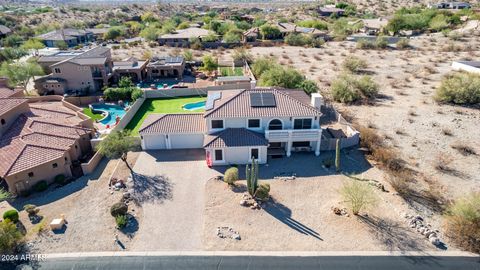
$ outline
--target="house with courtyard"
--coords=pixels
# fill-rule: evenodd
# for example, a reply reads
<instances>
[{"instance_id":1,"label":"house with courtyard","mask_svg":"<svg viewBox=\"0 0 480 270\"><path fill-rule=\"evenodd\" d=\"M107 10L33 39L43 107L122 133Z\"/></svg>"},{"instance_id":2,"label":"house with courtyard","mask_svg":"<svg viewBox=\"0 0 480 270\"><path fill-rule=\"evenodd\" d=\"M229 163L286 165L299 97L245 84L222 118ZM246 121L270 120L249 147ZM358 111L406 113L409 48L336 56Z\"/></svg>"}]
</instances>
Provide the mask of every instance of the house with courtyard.
<instances>
[{"instance_id":1,"label":"house with courtyard","mask_svg":"<svg viewBox=\"0 0 480 270\"><path fill-rule=\"evenodd\" d=\"M327 39L328 32L319 30L315 28L310 28L298 26L294 24L288 23L281 23L279 22L272 25L276 27L280 30L280 36L281 40L290 34L306 34L310 35L315 38L322 38ZM259 27L254 27L244 32L242 36L242 42L254 42L258 39L262 39L263 38Z\"/></svg>"},{"instance_id":2,"label":"house with courtyard","mask_svg":"<svg viewBox=\"0 0 480 270\"><path fill-rule=\"evenodd\" d=\"M337 8L333 5L326 5L326 6L318 8L318 13L319 15L324 17L337 16L343 16L345 12L345 10L343 9Z\"/></svg>"},{"instance_id":3,"label":"house with courtyard","mask_svg":"<svg viewBox=\"0 0 480 270\"><path fill-rule=\"evenodd\" d=\"M100 91L103 87L108 85L113 75L113 63L110 48L100 46L84 51L61 51L53 55L41 57L38 62L51 73L45 76L35 79L35 87L40 94L54 94L61 95L68 93L85 94Z\"/></svg>"},{"instance_id":4,"label":"house with courtyard","mask_svg":"<svg viewBox=\"0 0 480 270\"><path fill-rule=\"evenodd\" d=\"M154 56L146 65L146 78L151 81L155 80L155 79L172 77L177 78L182 78L185 68L186 63L183 57L172 57L168 56L164 57Z\"/></svg>"},{"instance_id":5,"label":"house with courtyard","mask_svg":"<svg viewBox=\"0 0 480 270\"><path fill-rule=\"evenodd\" d=\"M64 42L68 47L72 47L89 42L94 40L94 35L91 31L87 30L67 28L63 29L56 30L43 34L37 36L38 39L42 40L46 47L58 47L59 43Z\"/></svg>"},{"instance_id":6,"label":"house with courtyard","mask_svg":"<svg viewBox=\"0 0 480 270\"><path fill-rule=\"evenodd\" d=\"M77 111L73 110L74 105L69 106L60 101L41 101L41 99L28 99L21 97L18 90L0 88L0 119L1 123L0 132L0 185L15 194L21 194L30 190L36 184L41 181L52 183L57 175L63 175L68 178L82 175L82 169L79 161L92 151L90 140L94 134L92 121L86 117L81 118Z\"/></svg>"},{"instance_id":7,"label":"house with courtyard","mask_svg":"<svg viewBox=\"0 0 480 270\"><path fill-rule=\"evenodd\" d=\"M267 162L268 157L290 156L294 151L309 151L319 156L322 137L322 130L320 124L322 97L315 93L311 98L302 91L270 88L265 89L209 91L205 105L205 112L194 114L149 114L140 128L141 143L143 150L167 149L204 148L208 165L247 164L253 156L262 164Z\"/></svg>"},{"instance_id":8,"label":"house with courtyard","mask_svg":"<svg viewBox=\"0 0 480 270\"><path fill-rule=\"evenodd\" d=\"M164 45L176 47L188 47L192 39L197 39L201 42L203 38L213 33L206 29L195 27L189 27L189 28L177 30L173 33L163 34L158 38L158 42L160 45Z\"/></svg>"},{"instance_id":9,"label":"house with courtyard","mask_svg":"<svg viewBox=\"0 0 480 270\"><path fill-rule=\"evenodd\" d=\"M121 61L113 61L113 67L114 81L119 81L121 77L127 76L131 78L133 82L139 82L147 77L146 67L147 69L148 60L139 60L134 57L130 57Z\"/></svg>"}]
</instances>

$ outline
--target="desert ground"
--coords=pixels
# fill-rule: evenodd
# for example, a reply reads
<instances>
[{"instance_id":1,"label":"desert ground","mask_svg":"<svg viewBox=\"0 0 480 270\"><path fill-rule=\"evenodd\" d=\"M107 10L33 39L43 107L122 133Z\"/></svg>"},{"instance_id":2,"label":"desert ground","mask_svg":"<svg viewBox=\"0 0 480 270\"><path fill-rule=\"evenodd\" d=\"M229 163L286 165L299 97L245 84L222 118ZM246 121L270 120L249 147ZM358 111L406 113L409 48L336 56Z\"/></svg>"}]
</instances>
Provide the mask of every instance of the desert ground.
<instances>
[{"instance_id":1,"label":"desert ground","mask_svg":"<svg viewBox=\"0 0 480 270\"><path fill-rule=\"evenodd\" d=\"M360 124L377 129L391 145L395 147L415 170L422 172L429 183L419 181L418 185L424 188L432 185L452 199L464 194L465 190L478 190L480 178L478 174L480 167L480 148L474 143L480 141L480 133L477 126L480 119L480 111L475 108L437 104L433 98L443 76L451 72L451 62L458 60L475 60L480 54L480 41L478 32L457 40L452 40L440 34L435 34L416 37L410 40L411 49L397 50L393 48L382 50L362 50L356 48L356 43L348 41L326 43L323 48L307 48L286 46L272 47L253 47L248 50L255 57L268 56L276 58L278 62L298 69L309 78L315 80L321 88L321 93L341 111L355 119ZM371 104L346 105L331 101L330 84L339 75L344 72L342 66L344 60L353 56L366 60L369 66L364 73L372 76L380 86L380 96ZM145 45L139 48L114 50L112 55L120 59L125 58L130 54L141 58L145 51L157 55L181 55L184 49L163 47L149 47ZM199 58L204 54L213 53L223 62L228 62L231 57L231 50L218 49L207 51L193 51L194 57ZM458 144L464 144L474 148L477 155L464 156L452 147ZM453 170L449 175L434 169L442 156Z\"/></svg>"}]
</instances>

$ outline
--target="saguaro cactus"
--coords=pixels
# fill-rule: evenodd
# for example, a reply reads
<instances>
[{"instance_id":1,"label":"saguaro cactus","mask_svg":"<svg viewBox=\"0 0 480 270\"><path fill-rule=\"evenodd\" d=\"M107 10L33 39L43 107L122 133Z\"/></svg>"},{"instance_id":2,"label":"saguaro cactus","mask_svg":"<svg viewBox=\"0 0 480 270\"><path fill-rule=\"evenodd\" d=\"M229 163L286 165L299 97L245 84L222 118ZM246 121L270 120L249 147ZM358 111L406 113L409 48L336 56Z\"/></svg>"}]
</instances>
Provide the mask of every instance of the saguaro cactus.
<instances>
[{"instance_id":1,"label":"saguaro cactus","mask_svg":"<svg viewBox=\"0 0 480 270\"><path fill-rule=\"evenodd\" d=\"M247 164L246 167L246 175L247 187L248 191L251 196L254 196L256 191L258 187L258 163L253 157L252 160L251 165Z\"/></svg>"}]
</instances>

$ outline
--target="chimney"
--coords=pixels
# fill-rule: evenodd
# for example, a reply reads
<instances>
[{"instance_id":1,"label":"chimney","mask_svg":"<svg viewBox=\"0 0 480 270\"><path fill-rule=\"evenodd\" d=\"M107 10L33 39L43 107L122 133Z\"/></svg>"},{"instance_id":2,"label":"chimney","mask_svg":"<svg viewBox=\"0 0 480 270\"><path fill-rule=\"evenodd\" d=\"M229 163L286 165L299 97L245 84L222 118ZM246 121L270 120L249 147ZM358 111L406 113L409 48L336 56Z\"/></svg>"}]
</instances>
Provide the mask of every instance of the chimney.
<instances>
[{"instance_id":1,"label":"chimney","mask_svg":"<svg viewBox=\"0 0 480 270\"><path fill-rule=\"evenodd\" d=\"M321 94L319 93L315 93L311 94L311 105L319 110L321 110L321 108L324 104L324 100Z\"/></svg>"}]
</instances>

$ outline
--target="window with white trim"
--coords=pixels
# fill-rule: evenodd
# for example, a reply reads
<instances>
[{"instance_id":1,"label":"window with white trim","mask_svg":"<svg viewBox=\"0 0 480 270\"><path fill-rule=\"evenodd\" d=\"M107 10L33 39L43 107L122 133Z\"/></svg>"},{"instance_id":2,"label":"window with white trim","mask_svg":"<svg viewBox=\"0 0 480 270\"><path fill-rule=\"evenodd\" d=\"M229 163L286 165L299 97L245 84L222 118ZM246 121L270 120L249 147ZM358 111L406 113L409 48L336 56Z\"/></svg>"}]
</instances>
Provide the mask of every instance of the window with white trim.
<instances>
[{"instance_id":1,"label":"window with white trim","mask_svg":"<svg viewBox=\"0 0 480 270\"><path fill-rule=\"evenodd\" d=\"M295 119L294 122L294 129L311 129L312 127L312 119L310 118L307 118L303 119Z\"/></svg>"},{"instance_id":2,"label":"window with white trim","mask_svg":"<svg viewBox=\"0 0 480 270\"><path fill-rule=\"evenodd\" d=\"M214 152L214 157L215 161L223 161L223 150L221 149L216 149Z\"/></svg>"},{"instance_id":3,"label":"window with white trim","mask_svg":"<svg viewBox=\"0 0 480 270\"><path fill-rule=\"evenodd\" d=\"M223 120L211 120L211 123L212 129L222 129L224 126Z\"/></svg>"},{"instance_id":4,"label":"window with white trim","mask_svg":"<svg viewBox=\"0 0 480 270\"><path fill-rule=\"evenodd\" d=\"M248 119L248 128L260 128L260 119Z\"/></svg>"},{"instance_id":5,"label":"window with white trim","mask_svg":"<svg viewBox=\"0 0 480 270\"><path fill-rule=\"evenodd\" d=\"M250 151L250 156L251 160L252 158L257 159L259 158L259 149L257 148L251 148Z\"/></svg>"}]
</instances>

